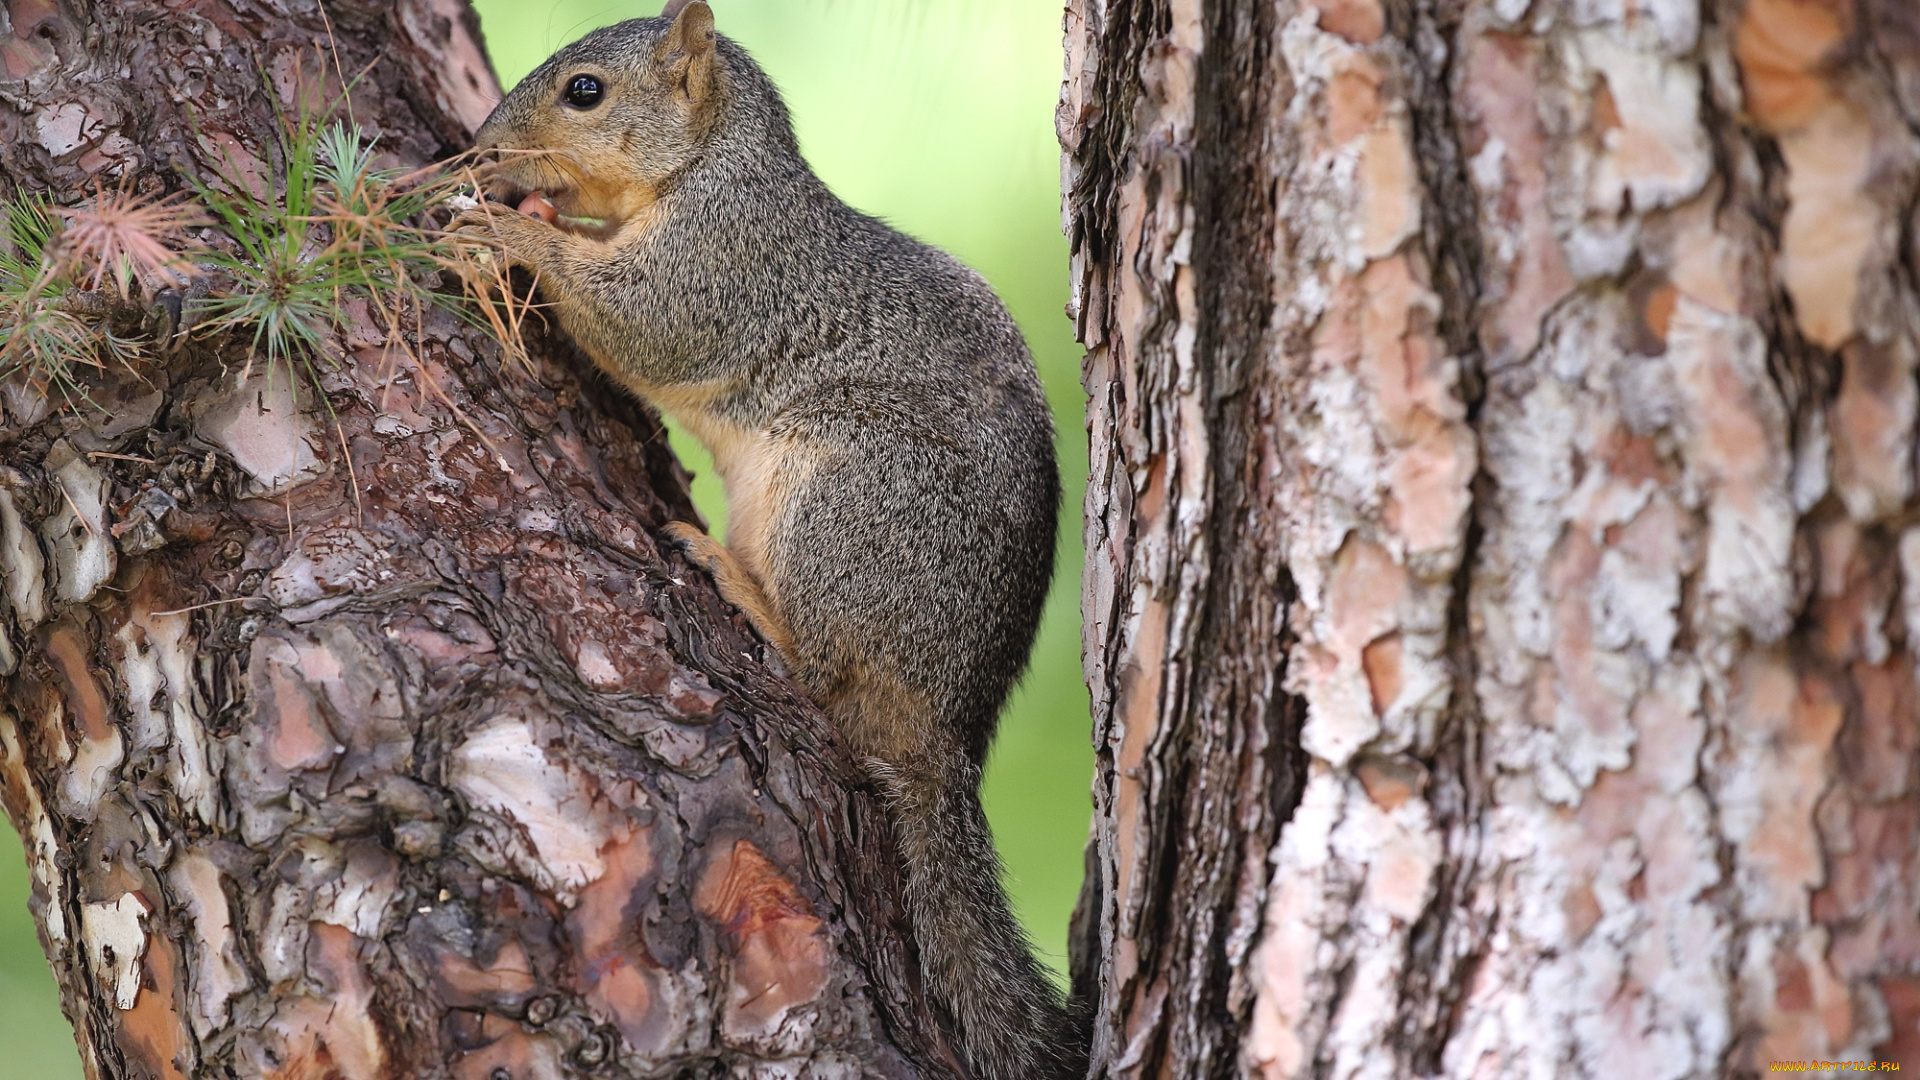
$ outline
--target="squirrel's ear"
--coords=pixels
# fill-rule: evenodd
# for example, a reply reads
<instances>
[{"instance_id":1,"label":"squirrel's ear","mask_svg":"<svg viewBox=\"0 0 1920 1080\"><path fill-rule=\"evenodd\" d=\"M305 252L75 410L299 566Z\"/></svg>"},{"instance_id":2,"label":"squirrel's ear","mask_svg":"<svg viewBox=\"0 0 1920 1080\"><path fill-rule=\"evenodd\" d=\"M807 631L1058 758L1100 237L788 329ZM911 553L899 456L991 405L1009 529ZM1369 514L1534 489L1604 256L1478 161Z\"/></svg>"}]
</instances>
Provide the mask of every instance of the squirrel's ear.
<instances>
[{"instance_id":1,"label":"squirrel's ear","mask_svg":"<svg viewBox=\"0 0 1920 1080\"><path fill-rule=\"evenodd\" d=\"M711 98L714 80L715 34L712 10L704 0L670 0L662 13L675 19L663 43L663 60L670 80L696 107Z\"/></svg>"}]
</instances>

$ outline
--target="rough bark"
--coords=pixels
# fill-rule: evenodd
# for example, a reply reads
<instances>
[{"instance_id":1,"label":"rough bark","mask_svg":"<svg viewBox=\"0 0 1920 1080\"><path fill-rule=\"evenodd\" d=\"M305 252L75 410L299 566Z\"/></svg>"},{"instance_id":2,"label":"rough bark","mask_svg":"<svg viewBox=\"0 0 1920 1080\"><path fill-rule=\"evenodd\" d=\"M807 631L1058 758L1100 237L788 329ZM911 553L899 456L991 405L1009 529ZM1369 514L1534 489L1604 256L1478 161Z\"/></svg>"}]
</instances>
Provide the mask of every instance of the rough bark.
<instances>
[{"instance_id":1,"label":"rough bark","mask_svg":"<svg viewBox=\"0 0 1920 1080\"><path fill-rule=\"evenodd\" d=\"M406 1078L949 1075L949 1060L913 984L884 816L827 725L704 578L659 541L660 525L694 515L658 424L555 341L535 338L536 372L517 371L482 332L432 312L397 341L350 302L341 363L319 366L325 396L245 356L245 341L209 339L135 376L106 372L93 392L107 409L62 411L16 381L0 397L0 799L28 845L35 911L89 1077ZM178 169L274 176L276 114L304 87L368 68L352 92L355 114L393 165L414 165L455 152L497 95L470 10L451 0L135 0L16 3L0 45L0 169L9 183L69 197L122 173L179 186Z\"/></svg>"},{"instance_id":2,"label":"rough bark","mask_svg":"<svg viewBox=\"0 0 1920 1080\"><path fill-rule=\"evenodd\" d=\"M1076 930L1076 982L1095 1002L1096 1076L1705 1076L1754 1074L1781 1060L1920 1062L1920 537L1913 477L1920 300L1914 226L1920 165L1920 17L1899 0L1646 0L1632 4L1489 0L1071 0L1060 127L1093 450L1084 606L1099 769L1090 878Z\"/></svg>"}]
</instances>

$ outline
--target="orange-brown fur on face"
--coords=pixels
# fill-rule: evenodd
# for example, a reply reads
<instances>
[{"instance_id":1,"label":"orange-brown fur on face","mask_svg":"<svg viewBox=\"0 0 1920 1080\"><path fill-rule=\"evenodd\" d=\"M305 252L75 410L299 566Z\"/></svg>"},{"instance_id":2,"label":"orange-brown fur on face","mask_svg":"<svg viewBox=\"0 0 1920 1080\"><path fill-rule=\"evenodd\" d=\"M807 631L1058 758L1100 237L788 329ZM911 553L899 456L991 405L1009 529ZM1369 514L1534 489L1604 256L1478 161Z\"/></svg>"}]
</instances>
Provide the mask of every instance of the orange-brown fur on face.
<instances>
[{"instance_id":1,"label":"orange-brown fur on face","mask_svg":"<svg viewBox=\"0 0 1920 1080\"><path fill-rule=\"evenodd\" d=\"M712 13L702 4L688 7L639 63L613 64L584 60L560 65L547 64L529 76L476 133L475 150L491 152L497 163L489 178L489 189L511 201L530 191L542 191L566 218L601 221L609 234L641 216L658 200L661 184L698 152L698 143L715 119L722 87L715 73ZM603 94L592 106L576 106L566 97L567 86L582 75L599 81Z\"/></svg>"},{"instance_id":2,"label":"orange-brown fur on face","mask_svg":"<svg viewBox=\"0 0 1920 1080\"><path fill-rule=\"evenodd\" d=\"M564 219L604 223L598 226L575 230L608 239L614 238L626 227L644 220L658 201L657 188L618 158L590 158L578 150L558 150L528 138L526 146L499 145L495 162L484 171L484 180L490 193L514 203L525 193L534 192L544 195Z\"/></svg>"}]
</instances>

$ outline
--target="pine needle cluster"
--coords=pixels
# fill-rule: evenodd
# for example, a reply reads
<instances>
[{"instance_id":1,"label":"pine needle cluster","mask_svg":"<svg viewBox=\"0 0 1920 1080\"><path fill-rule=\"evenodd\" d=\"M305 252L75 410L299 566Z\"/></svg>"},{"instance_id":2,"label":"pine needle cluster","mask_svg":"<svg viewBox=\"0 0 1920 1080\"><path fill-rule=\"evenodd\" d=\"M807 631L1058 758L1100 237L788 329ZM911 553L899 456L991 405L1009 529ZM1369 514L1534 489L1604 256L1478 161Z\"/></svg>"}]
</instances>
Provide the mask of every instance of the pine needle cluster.
<instances>
[{"instance_id":1,"label":"pine needle cluster","mask_svg":"<svg viewBox=\"0 0 1920 1080\"><path fill-rule=\"evenodd\" d=\"M244 380L255 360L318 380L317 363L337 363L348 299L359 298L387 330L387 340L406 349L403 327L436 306L489 329L524 363L519 331L521 316L503 266L472 245L462 245L435 225L477 180L461 163L411 171L376 168L376 148L356 124L303 116L286 122L274 188L258 192L231 161L215 183L194 182L193 191L160 198L139 194L125 184L68 208L28 194L0 205L0 379L21 377L72 402L85 396L79 369L118 364L134 370L156 352L155 333L128 332L129 312L142 312L162 290L203 286L193 336L237 335L248 343Z\"/></svg>"},{"instance_id":2,"label":"pine needle cluster","mask_svg":"<svg viewBox=\"0 0 1920 1080\"><path fill-rule=\"evenodd\" d=\"M116 363L130 368L145 355L144 342L121 331L124 321L109 318L119 300L123 308L139 279L184 282L194 271L174 245L199 214L181 198L146 199L124 185L112 191L102 190L79 208L56 207L43 196L27 195L0 206L0 347L0 380L21 374L69 401L85 397L79 369Z\"/></svg>"}]
</instances>

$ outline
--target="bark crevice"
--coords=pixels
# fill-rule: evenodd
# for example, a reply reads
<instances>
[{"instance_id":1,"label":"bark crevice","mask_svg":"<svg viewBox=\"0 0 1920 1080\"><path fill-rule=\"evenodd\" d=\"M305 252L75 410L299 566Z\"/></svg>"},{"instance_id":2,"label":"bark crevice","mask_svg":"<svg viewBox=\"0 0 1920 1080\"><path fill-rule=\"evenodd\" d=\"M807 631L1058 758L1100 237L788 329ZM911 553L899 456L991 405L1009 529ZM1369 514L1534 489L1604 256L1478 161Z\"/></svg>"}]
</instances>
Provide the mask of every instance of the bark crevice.
<instances>
[{"instance_id":1,"label":"bark crevice","mask_svg":"<svg viewBox=\"0 0 1920 1080\"><path fill-rule=\"evenodd\" d=\"M1427 771L1425 791L1442 844L1431 899L1407 933L1393 1042L1404 1075L1423 1076L1441 1073L1444 1050L1456 1031L1466 992L1500 918L1499 909L1479 910L1473 902L1483 874L1484 815L1489 805L1479 735L1482 720L1478 681L1481 674L1471 621L1472 592L1495 479L1484 465L1487 451L1478 429L1488 389L1480 340L1483 244L1460 126L1454 107L1464 5L1443 0L1413 0L1387 6L1388 30L1403 43L1408 58L1410 122L1425 198L1422 211L1423 241L1439 300L1437 331L1459 368L1456 391L1464 407L1464 423L1475 433L1477 468L1469 484L1460 559L1449 586L1444 651L1452 677L1448 700L1428 751L1418 756Z\"/></svg>"}]
</instances>

